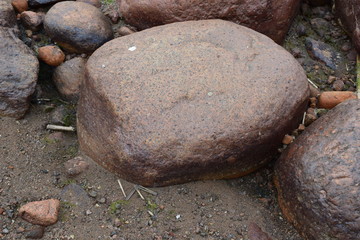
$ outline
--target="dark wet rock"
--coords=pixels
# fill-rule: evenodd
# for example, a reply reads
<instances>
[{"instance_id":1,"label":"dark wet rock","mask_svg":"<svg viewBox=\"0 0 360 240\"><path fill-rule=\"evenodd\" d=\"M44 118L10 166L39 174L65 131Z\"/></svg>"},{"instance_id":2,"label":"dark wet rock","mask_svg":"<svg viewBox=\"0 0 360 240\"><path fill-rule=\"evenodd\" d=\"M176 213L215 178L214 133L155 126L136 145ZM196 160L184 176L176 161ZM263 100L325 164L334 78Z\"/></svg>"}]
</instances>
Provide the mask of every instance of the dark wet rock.
<instances>
[{"instance_id":1,"label":"dark wet rock","mask_svg":"<svg viewBox=\"0 0 360 240\"><path fill-rule=\"evenodd\" d=\"M86 67L87 77L82 88L78 109L78 136L82 150L99 163L129 181L149 186L167 185L195 180L237 177L255 170L273 157L285 134L298 126L306 106L309 92L307 80L303 69L290 54L267 37L252 30L227 21L217 20L205 20L170 24L146 30L113 40L96 51L89 59Z\"/></svg>"},{"instance_id":2,"label":"dark wet rock","mask_svg":"<svg viewBox=\"0 0 360 240\"><path fill-rule=\"evenodd\" d=\"M123 0L118 3L122 15L129 24L141 30L155 26L176 22L193 20L210 19L221 19L231 21L245 26L251 28L268 36L278 43L282 42L299 8L300 0L259 1L247 1L237 0L233 1L225 0L218 0L209 2L201 0L190 1L164 0L145 0L141 1L133 0Z\"/></svg>"},{"instance_id":3,"label":"dark wet rock","mask_svg":"<svg viewBox=\"0 0 360 240\"><path fill-rule=\"evenodd\" d=\"M66 1L55 4L48 12L45 17L44 27L48 35L61 46L68 51L78 53L91 53L106 42L113 38L113 34L111 24L107 18L102 13L99 9L89 4L81 2Z\"/></svg>"},{"instance_id":4,"label":"dark wet rock","mask_svg":"<svg viewBox=\"0 0 360 240\"><path fill-rule=\"evenodd\" d=\"M69 176L75 176L80 174L87 170L89 167L89 163L82 158L84 157L78 156L74 158L69 160L64 164L66 172Z\"/></svg>"},{"instance_id":5,"label":"dark wet rock","mask_svg":"<svg viewBox=\"0 0 360 240\"><path fill-rule=\"evenodd\" d=\"M266 233L255 223L251 222L248 227L248 234L249 240L271 240L273 239L269 237L267 233Z\"/></svg>"},{"instance_id":6,"label":"dark wet rock","mask_svg":"<svg viewBox=\"0 0 360 240\"><path fill-rule=\"evenodd\" d=\"M0 28L0 103L0 116L8 116L18 118L23 117L29 107L30 96L32 95L35 90L36 83L38 75L39 64L37 59L29 48L19 39L15 35L11 28Z\"/></svg>"},{"instance_id":7,"label":"dark wet rock","mask_svg":"<svg viewBox=\"0 0 360 240\"><path fill-rule=\"evenodd\" d=\"M76 212L74 213L80 214L92 206L92 202L86 191L80 186L76 184L70 184L66 186L65 186L61 193L60 197L62 202L64 203L64 207L66 208L70 208L70 210Z\"/></svg>"},{"instance_id":8,"label":"dark wet rock","mask_svg":"<svg viewBox=\"0 0 360 240\"><path fill-rule=\"evenodd\" d=\"M279 196L279 201L283 214L297 229L307 239L340 239L355 240L360 239L360 190L359 186L360 178L360 160L360 121L360 100L350 100L340 104L320 118L303 132L288 148L277 162L275 168L275 179Z\"/></svg>"},{"instance_id":9,"label":"dark wet rock","mask_svg":"<svg viewBox=\"0 0 360 240\"><path fill-rule=\"evenodd\" d=\"M319 41L317 41L311 38L306 38L306 42L305 42L307 50L313 59L318 60L322 62L327 66L332 69L335 70L337 66L337 60L339 55L334 48L327 44Z\"/></svg>"},{"instance_id":10,"label":"dark wet rock","mask_svg":"<svg viewBox=\"0 0 360 240\"><path fill-rule=\"evenodd\" d=\"M17 25L15 12L11 4L11 0L1 0L0 3L0 27L6 27L13 28Z\"/></svg>"},{"instance_id":11,"label":"dark wet rock","mask_svg":"<svg viewBox=\"0 0 360 240\"><path fill-rule=\"evenodd\" d=\"M335 0L335 6L336 12L341 21L342 24L345 29L350 36L359 54L360 52L360 16L360 0Z\"/></svg>"},{"instance_id":12,"label":"dark wet rock","mask_svg":"<svg viewBox=\"0 0 360 240\"><path fill-rule=\"evenodd\" d=\"M332 25L329 22L322 18L315 18L310 20L312 27L317 34L321 37L324 37L327 33L328 35L331 29L332 29Z\"/></svg>"},{"instance_id":13,"label":"dark wet rock","mask_svg":"<svg viewBox=\"0 0 360 240\"><path fill-rule=\"evenodd\" d=\"M80 89L81 84L84 82L85 76L85 66L86 60L80 57L76 57L65 62L61 65L56 68L53 75L53 80L57 88L60 93L65 99L76 103L79 97Z\"/></svg>"},{"instance_id":14,"label":"dark wet rock","mask_svg":"<svg viewBox=\"0 0 360 240\"><path fill-rule=\"evenodd\" d=\"M29 239L41 239L43 236L45 232L45 227L43 226L36 226L34 227L26 233L26 238Z\"/></svg>"},{"instance_id":15,"label":"dark wet rock","mask_svg":"<svg viewBox=\"0 0 360 240\"><path fill-rule=\"evenodd\" d=\"M25 28L29 29L33 31L37 31L40 30L41 27L44 19L35 12L31 11L25 11L21 13L20 18L22 23L25 27Z\"/></svg>"},{"instance_id":16,"label":"dark wet rock","mask_svg":"<svg viewBox=\"0 0 360 240\"><path fill-rule=\"evenodd\" d=\"M29 6L34 7L38 7L40 6L53 4L61 1L66 1L64 0L28 0L28 2Z\"/></svg>"}]
</instances>

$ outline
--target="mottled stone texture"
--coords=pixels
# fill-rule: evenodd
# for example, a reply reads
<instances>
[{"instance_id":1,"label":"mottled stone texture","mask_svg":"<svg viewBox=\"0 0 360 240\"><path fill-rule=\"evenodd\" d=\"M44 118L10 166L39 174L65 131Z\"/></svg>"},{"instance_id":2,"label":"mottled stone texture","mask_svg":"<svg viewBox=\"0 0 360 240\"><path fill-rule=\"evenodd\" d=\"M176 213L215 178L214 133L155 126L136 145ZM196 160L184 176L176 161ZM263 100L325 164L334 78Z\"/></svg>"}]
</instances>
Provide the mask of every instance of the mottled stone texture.
<instances>
[{"instance_id":1,"label":"mottled stone texture","mask_svg":"<svg viewBox=\"0 0 360 240\"><path fill-rule=\"evenodd\" d=\"M185 0L118 0L120 8L120 12L127 22L141 30L159 25L182 21L209 19L221 19L231 21L243 25L268 36L278 43L282 42L299 8L299 0L280 0L276 1L270 0L214 0L210 1L196 0L191 1Z\"/></svg>"},{"instance_id":2,"label":"mottled stone texture","mask_svg":"<svg viewBox=\"0 0 360 240\"><path fill-rule=\"evenodd\" d=\"M0 116L8 116L18 118L23 117L29 106L29 99L31 95L35 90L39 68L39 64L37 59L29 48L19 39L15 35L12 29L0 27L0 103Z\"/></svg>"},{"instance_id":3,"label":"mottled stone texture","mask_svg":"<svg viewBox=\"0 0 360 240\"><path fill-rule=\"evenodd\" d=\"M0 27L7 27L12 28L16 26L16 17L15 12L11 4L11 0L1 0L0 3Z\"/></svg>"},{"instance_id":4,"label":"mottled stone texture","mask_svg":"<svg viewBox=\"0 0 360 240\"><path fill-rule=\"evenodd\" d=\"M292 56L269 38L252 30L230 22L221 20L206 20L177 23L156 27L112 40L100 48L89 58L86 68L87 77L83 85L78 110L78 136L82 150L99 163L129 181L148 186L160 186L202 179L217 179L241 176L255 170L266 163L275 155L285 133L297 127L305 109L309 92L306 76L302 68Z\"/></svg>"},{"instance_id":5,"label":"mottled stone texture","mask_svg":"<svg viewBox=\"0 0 360 240\"><path fill-rule=\"evenodd\" d=\"M280 205L285 217L292 222L305 239L314 240L344 240L360 240L360 171L360 100L350 100L340 104L319 119L306 129L295 142L291 144L278 161L275 168L275 180L278 190Z\"/></svg>"},{"instance_id":6,"label":"mottled stone texture","mask_svg":"<svg viewBox=\"0 0 360 240\"><path fill-rule=\"evenodd\" d=\"M66 1L64 2L60 2L54 5L46 14L44 23L44 27L48 35L61 46L69 52L82 53L91 53L106 42L113 38L113 33L110 21L99 9L89 4L81 2Z\"/></svg>"},{"instance_id":7,"label":"mottled stone texture","mask_svg":"<svg viewBox=\"0 0 360 240\"><path fill-rule=\"evenodd\" d=\"M343 26L350 36L351 37L357 51L360 55L360 0L335 0L335 6L336 12L341 21L341 22Z\"/></svg>"}]
</instances>

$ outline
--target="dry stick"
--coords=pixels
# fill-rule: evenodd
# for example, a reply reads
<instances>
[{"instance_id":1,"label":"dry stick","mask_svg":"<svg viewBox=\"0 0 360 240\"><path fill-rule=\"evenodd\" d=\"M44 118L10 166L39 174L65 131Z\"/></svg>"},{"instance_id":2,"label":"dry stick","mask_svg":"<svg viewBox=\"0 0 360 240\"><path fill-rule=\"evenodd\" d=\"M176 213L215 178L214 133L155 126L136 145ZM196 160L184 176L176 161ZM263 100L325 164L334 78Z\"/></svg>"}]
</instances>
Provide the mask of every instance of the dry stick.
<instances>
[{"instance_id":1,"label":"dry stick","mask_svg":"<svg viewBox=\"0 0 360 240\"><path fill-rule=\"evenodd\" d=\"M304 112L302 122L303 126L305 123L306 112Z\"/></svg>"},{"instance_id":2,"label":"dry stick","mask_svg":"<svg viewBox=\"0 0 360 240\"><path fill-rule=\"evenodd\" d=\"M317 85L308 78L307 77L308 82L314 87L317 89L319 88Z\"/></svg>"},{"instance_id":3,"label":"dry stick","mask_svg":"<svg viewBox=\"0 0 360 240\"><path fill-rule=\"evenodd\" d=\"M46 129L51 130L68 131L73 132L75 131L75 128L70 126L69 127L65 126L62 126L49 124L46 127Z\"/></svg>"},{"instance_id":4,"label":"dry stick","mask_svg":"<svg viewBox=\"0 0 360 240\"><path fill-rule=\"evenodd\" d=\"M121 190L125 198L127 197L122 185L120 179L117 180Z\"/></svg>"},{"instance_id":5,"label":"dry stick","mask_svg":"<svg viewBox=\"0 0 360 240\"><path fill-rule=\"evenodd\" d=\"M132 190L126 198L125 200L127 201L133 196L136 191L135 188L133 189Z\"/></svg>"},{"instance_id":6,"label":"dry stick","mask_svg":"<svg viewBox=\"0 0 360 240\"><path fill-rule=\"evenodd\" d=\"M138 187L138 189L146 192L155 196L157 196L157 192L151 190L140 185L136 186Z\"/></svg>"},{"instance_id":7,"label":"dry stick","mask_svg":"<svg viewBox=\"0 0 360 240\"><path fill-rule=\"evenodd\" d=\"M141 193L140 192L137 185L134 185L134 187L136 191L141 198L141 199L145 200L145 199Z\"/></svg>"}]
</instances>

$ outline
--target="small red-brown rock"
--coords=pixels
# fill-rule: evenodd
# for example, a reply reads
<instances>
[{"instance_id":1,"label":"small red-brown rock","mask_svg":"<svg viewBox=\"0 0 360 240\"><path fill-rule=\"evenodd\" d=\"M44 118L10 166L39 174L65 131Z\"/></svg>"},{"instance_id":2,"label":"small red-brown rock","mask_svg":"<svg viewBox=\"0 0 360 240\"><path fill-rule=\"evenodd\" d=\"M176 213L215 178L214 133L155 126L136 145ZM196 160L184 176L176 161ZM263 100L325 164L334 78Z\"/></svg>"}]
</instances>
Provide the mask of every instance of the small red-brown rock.
<instances>
[{"instance_id":1,"label":"small red-brown rock","mask_svg":"<svg viewBox=\"0 0 360 240\"><path fill-rule=\"evenodd\" d=\"M76 0L77 2L81 2L89 4L94 6L98 8L102 7L101 6L101 1L99 0Z\"/></svg>"},{"instance_id":2,"label":"small red-brown rock","mask_svg":"<svg viewBox=\"0 0 360 240\"><path fill-rule=\"evenodd\" d=\"M5 210L2 208L0 208L0 215L2 215L3 214Z\"/></svg>"},{"instance_id":3,"label":"small red-brown rock","mask_svg":"<svg viewBox=\"0 0 360 240\"><path fill-rule=\"evenodd\" d=\"M345 85L343 81L339 80L336 80L333 84L333 90L338 91L342 91Z\"/></svg>"},{"instance_id":4,"label":"small red-brown rock","mask_svg":"<svg viewBox=\"0 0 360 240\"><path fill-rule=\"evenodd\" d=\"M294 139L293 137L289 135L285 135L282 141L282 143L287 145L291 143Z\"/></svg>"},{"instance_id":5,"label":"small red-brown rock","mask_svg":"<svg viewBox=\"0 0 360 240\"><path fill-rule=\"evenodd\" d=\"M350 91L327 91L329 92L324 92L319 96L318 107L321 108L330 109L334 107L340 103L347 100L352 99L356 99L357 97L355 93Z\"/></svg>"},{"instance_id":6,"label":"small red-brown rock","mask_svg":"<svg viewBox=\"0 0 360 240\"><path fill-rule=\"evenodd\" d=\"M11 3L13 7L17 12L21 13L28 10L28 4L27 0L12 0L12 2Z\"/></svg>"},{"instance_id":7,"label":"small red-brown rock","mask_svg":"<svg viewBox=\"0 0 360 240\"><path fill-rule=\"evenodd\" d=\"M310 93L310 97L317 97L319 96L321 92L316 88L310 84L309 85Z\"/></svg>"},{"instance_id":8,"label":"small red-brown rock","mask_svg":"<svg viewBox=\"0 0 360 240\"><path fill-rule=\"evenodd\" d=\"M40 30L43 20L41 16L39 16L36 12L30 11L25 11L21 13L20 18L24 26L29 29L33 31L36 31Z\"/></svg>"},{"instance_id":9,"label":"small red-brown rock","mask_svg":"<svg viewBox=\"0 0 360 240\"><path fill-rule=\"evenodd\" d=\"M45 46L38 49L39 56L38 54L39 59L43 61L47 64L51 66L57 66L61 64L65 59L65 55L60 48L59 48L55 46Z\"/></svg>"},{"instance_id":10,"label":"small red-brown rock","mask_svg":"<svg viewBox=\"0 0 360 240\"><path fill-rule=\"evenodd\" d=\"M58 215L60 207L60 201L56 199L47 199L49 200L37 201L28 203L23 206L19 209L19 215L25 220L33 224L45 226L48 226L56 223L58 219Z\"/></svg>"},{"instance_id":11,"label":"small red-brown rock","mask_svg":"<svg viewBox=\"0 0 360 240\"><path fill-rule=\"evenodd\" d=\"M125 26L123 26L118 29L118 33L120 36L124 36L129 35L135 32L129 28Z\"/></svg>"},{"instance_id":12,"label":"small red-brown rock","mask_svg":"<svg viewBox=\"0 0 360 240\"><path fill-rule=\"evenodd\" d=\"M73 176L74 176L78 175L83 172L89 168L89 163L85 161L84 161L82 157L79 156L67 161L65 164L65 168L68 175Z\"/></svg>"}]
</instances>

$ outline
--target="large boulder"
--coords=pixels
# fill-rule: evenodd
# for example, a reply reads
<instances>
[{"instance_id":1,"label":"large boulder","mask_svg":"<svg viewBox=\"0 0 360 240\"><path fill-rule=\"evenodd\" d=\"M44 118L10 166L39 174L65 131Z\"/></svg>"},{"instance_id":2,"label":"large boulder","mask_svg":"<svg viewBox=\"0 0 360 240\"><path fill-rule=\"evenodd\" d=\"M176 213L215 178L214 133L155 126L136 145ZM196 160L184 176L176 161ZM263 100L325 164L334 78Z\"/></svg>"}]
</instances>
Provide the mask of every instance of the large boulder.
<instances>
[{"instance_id":1,"label":"large boulder","mask_svg":"<svg viewBox=\"0 0 360 240\"><path fill-rule=\"evenodd\" d=\"M343 26L350 36L358 53L360 54L360 4L360 0L335 0L335 6L336 12L341 21L341 22Z\"/></svg>"},{"instance_id":2,"label":"large boulder","mask_svg":"<svg viewBox=\"0 0 360 240\"><path fill-rule=\"evenodd\" d=\"M29 48L19 39L15 35L11 28L0 28L0 103L0 116L8 116L18 118L23 117L29 107L29 103L30 97L35 90L38 74L39 64L37 59Z\"/></svg>"},{"instance_id":3,"label":"large boulder","mask_svg":"<svg viewBox=\"0 0 360 240\"><path fill-rule=\"evenodd\" d=\"M295 59L286 51L267 37L252 30L233 23L221 20L205 20L175 23L146 30L113 40L99 49L89 58L86 68L87 77L83 85L78 110L78 136L82 150L99 163L127 180L148 186L159 186L195 180L237 177L253 171L263 165L275 155L284 135L297 126L306 107L309 91L305 73Z\"/></svg>"},{"instance_id":4,"label":"large boulder","mask_svg":"<svg viewBox=\"0 0 360 240\"><path fill-rule=\"evenodd\" d=\"M222 19L231 21L245 26L251 28L272 38L275 42L280 43L284 40L286 34L299 7L300 0L281 0L275 1L263 0L219 0L211 1L195 0L191 1L185 0L144 0L140 1L134 0L118 0L119 4L120 12L127 22L141 30L155 26L176 22L183 21L207 19Z\"/></svg>"},{"instance_id":5,"label":"large boulder","mask_svg":"<svg viewBox=\"0 0 360 240\"><path fill-rule=\"evenodd\" d=\"M15 12L11 4L11 0L1 0L0 3L0 27L6 27L13 28L17 25Z\"/></svg>"},{"instance_id":6,"label":"large boulder","mask_svg":"<svg viewBox=\"0 0 360 240\"><path fill-rule=\"evenodd\" d=\"M275 181L278 189L279 203L286 218L295 225L298 230L306 239L313 240L321 239L326 240L356 240L360 239L360 163L360 100L349 100L338 105L314 123L293 143L289 147L276 164Z\"/></svg>"},{"instance_id":7,"label":"large boulder","mask_svg":"<svg viewBox=\"0 0 360 240\"><path fill-rule=\"evenodd\" d=\"M56 3L47 13L44 22L44 27L48 35L61 46L69 52L82 53L91 53L106 42L113 38L113 33L110 21L99 9L87 3L70 1Z\"/></svg>"}]
</instances>

